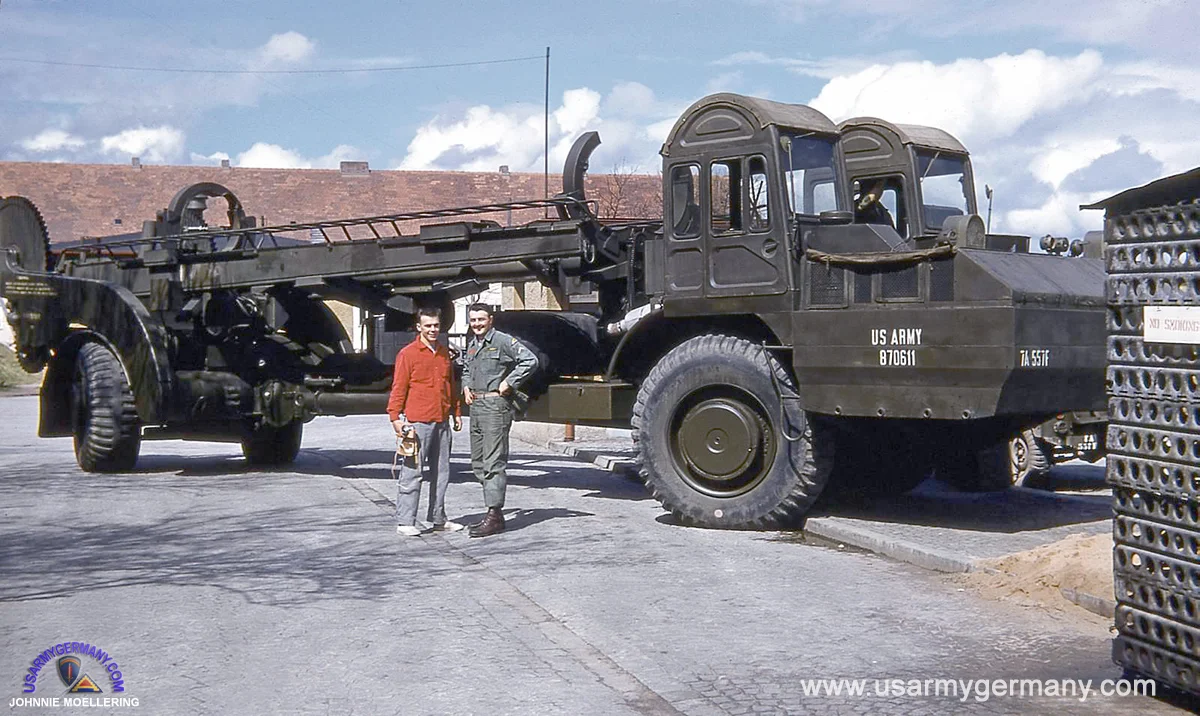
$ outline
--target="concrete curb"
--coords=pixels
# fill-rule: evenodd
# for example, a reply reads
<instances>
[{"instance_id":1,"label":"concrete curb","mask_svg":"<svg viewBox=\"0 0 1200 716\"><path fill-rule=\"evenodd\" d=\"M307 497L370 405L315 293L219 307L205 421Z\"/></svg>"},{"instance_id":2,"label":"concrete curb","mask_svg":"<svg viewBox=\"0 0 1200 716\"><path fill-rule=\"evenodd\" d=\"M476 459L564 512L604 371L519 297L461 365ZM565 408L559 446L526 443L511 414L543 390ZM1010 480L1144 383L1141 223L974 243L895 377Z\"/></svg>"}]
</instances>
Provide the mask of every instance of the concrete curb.
<instances>
[{"instance_id":1,"label":"concrete curb","mask_svg":"<svg viewBox=\"0 0 1200 716\"><path fill-rule=\"evenodd\" d=\"M957 573L973 571L978 568L975 558L966 558L890 537L868 529L839 522L837 518L813 518L806 521L803 531L825 539L844 543L934 571Z\"/></svg>"},{"instance_id":2,"label":"concrete curb","mask_svg":"<svg viewBox=\"0 0 1200 716\"><path fill-rule=\"evenodd\" d=\"M1116 600L1099 597L1070 588L1065 587L1060 589L1060 592L1065 599L1090 612L1109 619L1115 619Z\"/></svg>"}]
</instances>

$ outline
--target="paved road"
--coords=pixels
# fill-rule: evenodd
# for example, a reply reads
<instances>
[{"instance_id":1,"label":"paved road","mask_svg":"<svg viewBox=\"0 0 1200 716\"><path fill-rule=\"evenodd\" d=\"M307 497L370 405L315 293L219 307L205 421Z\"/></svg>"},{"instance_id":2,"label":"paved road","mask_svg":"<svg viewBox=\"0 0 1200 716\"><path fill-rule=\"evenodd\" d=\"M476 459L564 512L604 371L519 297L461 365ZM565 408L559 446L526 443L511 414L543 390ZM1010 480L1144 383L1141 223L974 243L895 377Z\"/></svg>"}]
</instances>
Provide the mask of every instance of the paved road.
<instances>
[{"instance_id":1,"label":"paved road","mask_svg":"<svg viewBox=\"0 0 1200 716\"><path fill-rule=\"evenodd\" d=\"M927 713L965 710L983 713L1176 714L1177 708L1146 698L1006 698L896 696L894 690L924 679L1110 679L1120 677L1109 661L1109 636L1102 622L988 601L958 589L952 579L874 556L815 546L780 534L704 531L673 526L638 486L588 465L518 444L513 454L510 533L480 541L458 534L405 539L394 533L388 426L383 418L320 419L309 426L300 460L286 472L247 472L234 445L169 442L147 444L135 475L82 475L74 465L69 440L35 438L35 398L0 398L0 682L9 684L5 707L15 698L62 696L53 664L44 668L35 695L21 694L22 677L38 652L75 640L99 646L119 665L129 697L151 713L588 714ZM452 516L479 516L481 491L469 478L462 439L448 500ZM864 697L805 696L802 678L866 678ZM85 656L82 667L112 696L104 666ZM89 707L88 714L129 711Z\"/></svg>"}]
</instances>

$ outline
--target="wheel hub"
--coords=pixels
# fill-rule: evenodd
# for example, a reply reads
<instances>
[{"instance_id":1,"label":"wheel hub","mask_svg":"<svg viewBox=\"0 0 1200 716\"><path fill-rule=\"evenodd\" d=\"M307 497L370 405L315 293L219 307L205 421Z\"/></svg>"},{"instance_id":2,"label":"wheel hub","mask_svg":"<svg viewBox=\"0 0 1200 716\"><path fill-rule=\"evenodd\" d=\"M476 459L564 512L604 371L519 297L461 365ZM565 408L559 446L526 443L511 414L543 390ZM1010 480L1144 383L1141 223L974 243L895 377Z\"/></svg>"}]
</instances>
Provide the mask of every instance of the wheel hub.
<instances>
[{"instance_id":1,"label":"wheel hub","mask_svg":"<svg viewBox=\"0 0 1200 716\"><path fill-rule=\"evenodd\" d=\"M715 398L699 402L688 412L681 423L678 437L681 457L693 471L710 480L725 483L738 479L753 464L755 456L763 449L763 433L757 417L747 406L726 398Z\"/></svg>"},{"instance_id":2,"label":"wheel hub","mask_svg":"<svg viewBox=\"0 0 1200 716\"><path fill-rule=\"evenodd\" d=\"M1010 456L1014 469L1019 473L1028 469L1029 465L1029 448L1023 436L1019 436L1011 441L1010 446Z\"/></svg>"}]
</instances>

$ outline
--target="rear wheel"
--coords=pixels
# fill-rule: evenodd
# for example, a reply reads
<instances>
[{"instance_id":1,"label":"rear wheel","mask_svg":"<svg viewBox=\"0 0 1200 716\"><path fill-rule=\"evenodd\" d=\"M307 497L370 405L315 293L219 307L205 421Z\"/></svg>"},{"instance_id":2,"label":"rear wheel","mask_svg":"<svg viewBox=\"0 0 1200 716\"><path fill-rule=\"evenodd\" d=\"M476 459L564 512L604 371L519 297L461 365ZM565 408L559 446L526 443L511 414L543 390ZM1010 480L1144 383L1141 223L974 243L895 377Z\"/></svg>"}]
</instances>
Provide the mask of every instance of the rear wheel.
<instances>
[{"instance_id":1,"label":"rear wheel","mask_svg":"<svg viewBox=\"0 0 1200 716\"><path fill-rule=\"evenodd\" d=\"M794 400L781 399L780 392L794 396L794 385L781 364L763 348L741 338L722 335L706 335L689 339L666 354L650 372L640 388L633 412L633 429L639 472L656 499L682 523L706 527L764 529L793 525L808 511L828 479L833 447L821 428L810 421Z\"/></svg>"},{"instance_id":2,"label":"rear wheel","mask_svg":"<svg viewBox=\"0 0 1200 716\"><path fill-rule=\"evenodd\" d=\"M303 426L302 421L293 421L281 427L263 425L251 430L242 440L242 449L245 458L250 465L269 467L291 464L297 457L302 442Z\"/></svg>"},{"instance_id":3,"label":"rear wheel","mask_svg":"<svg viewBox=\"0 0 1200 716\"><path fill-rule=\"evenodd\" d=\"M1030 484L1045 476L1049 471L1052 463L1048 446L1038 439L1031 430L1026 429L1009 441L1009 451L1010 473L1013 484L1020 486Z\"/></svg>"},{"instance_id":4,"label":"rear wheel","mask_svg":"<svg viewBox=\"0 0 1200 716\"><path fill-rule=\"evenodd\" d=\"M100 343L90 342L83 345L77 354L72 389L72 428L76 458L80 467L86 472L118 472L132 469L136 464L140 448L141 433L133 394L121 363L111 351Z\"/></svg>"}]
</instances>

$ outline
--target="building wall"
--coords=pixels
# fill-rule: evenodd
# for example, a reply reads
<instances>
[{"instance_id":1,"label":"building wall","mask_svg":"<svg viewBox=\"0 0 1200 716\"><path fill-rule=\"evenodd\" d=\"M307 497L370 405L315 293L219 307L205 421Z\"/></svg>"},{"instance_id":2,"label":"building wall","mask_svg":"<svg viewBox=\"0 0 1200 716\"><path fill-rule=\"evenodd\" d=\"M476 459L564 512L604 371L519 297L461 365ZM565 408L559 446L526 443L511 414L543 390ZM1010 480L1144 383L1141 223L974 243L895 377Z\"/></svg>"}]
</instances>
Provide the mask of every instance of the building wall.
<instances>
[{"instance_id":1,"label":"building wall","mask_svg":"<svg viewBox=\"0 0 1200 716\"><path fill-rule=\"evenodd\" d=\"M144 220L153 220L179 190L198 182L216 182L232 190L248 213L272 225L534 199L543 197L545 179L539 174L502 174L495 172L392 171L344 172L336 170L226 168L193 166L97 165L15 162L0 162L0 196L20 195L32 200L46 220L52 241L71 241L91 237L140 232ZM633 175L634 190L625 188L620 207L601 207L601 215L628 214L626 209L647 212L646 206L657 205L661 180L653 175ZM498 222L520 224L543 217L543 209L498 212L487 217ZM589 178L589 196L596 199L613 194L604 190L610 181L603 175ZM561 190L561 178L551 175L550 194ZM210 210L205 217L214 226L224 212ZM210 209L224 209L210 203Z\"/></svg>"}]
</instances>

